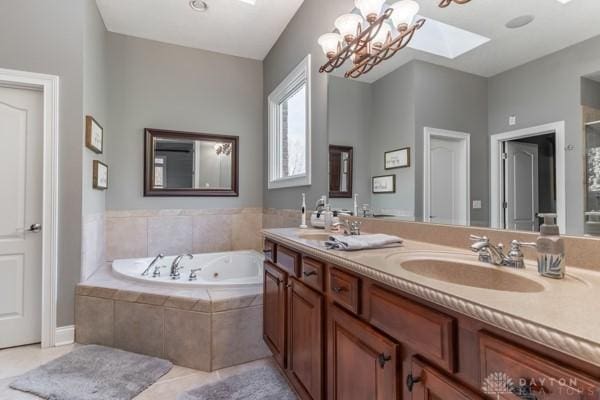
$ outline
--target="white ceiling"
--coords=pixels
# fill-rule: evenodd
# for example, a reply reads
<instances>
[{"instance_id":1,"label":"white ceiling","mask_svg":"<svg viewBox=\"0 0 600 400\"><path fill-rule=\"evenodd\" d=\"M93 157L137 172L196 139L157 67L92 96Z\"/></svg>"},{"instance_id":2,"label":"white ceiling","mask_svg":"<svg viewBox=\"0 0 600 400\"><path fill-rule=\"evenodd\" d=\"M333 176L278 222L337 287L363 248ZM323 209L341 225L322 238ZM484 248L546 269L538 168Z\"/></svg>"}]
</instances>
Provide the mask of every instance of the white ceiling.
<instances>
[{"instance_id":1,"label":"white ceiling","mask_svg":"<svg viewBox=\"0 0 600 400\"><path fill-rule=\"evenodd\" d=\"M192 10L189 5L189 0L97 0L97 4L107 29L113 32L163 42L259 60L263 60L304 0L257 0L255 5L250 4L245 0L205 0L209 6L208 12L202 13Z\"/></svg>"},{"instance_id":2,"label":"white ceiling","mask_svg":"<svg viewBox=\"0 0 600 400\"><path fill-rule=\"evenodd\" d=\"M434 19L472 32L491 39L489 42L453 60L413 49L408 48L401 51L393 58L379 65L359 80L372 83L415 58L486 77L492 76L590 38L600 35L600 25L598 17L600 13L600 0L574 0L564 5L556 0L473 0L465 5L453 5L443 9L437 7L438 0L417 0L421 6L420 14ZM510 30L505 27L506 22L518 16L528 14L536 16L534 22L520 29ZM335 72L341 75L349 68L349 63ZM353 6L353 0L348 0L349 11Z\"/></svg>"}]
</instances>

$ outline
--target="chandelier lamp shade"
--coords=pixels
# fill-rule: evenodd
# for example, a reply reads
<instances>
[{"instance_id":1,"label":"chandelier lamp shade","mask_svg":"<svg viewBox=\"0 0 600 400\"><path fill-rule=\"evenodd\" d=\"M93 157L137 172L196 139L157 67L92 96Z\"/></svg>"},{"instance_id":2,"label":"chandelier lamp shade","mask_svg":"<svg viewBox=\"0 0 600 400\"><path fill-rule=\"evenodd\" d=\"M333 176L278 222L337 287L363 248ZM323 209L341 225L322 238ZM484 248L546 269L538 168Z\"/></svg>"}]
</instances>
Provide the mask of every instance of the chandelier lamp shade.
<instances>
[{"instance_id":1,"label":"chandelier lamp shade","mask_svg":"<svg viewBox=\"0 0 600 400\"><path fill-rule=\"evenodd\" d=\"M355 0L355 6L361 14L351 13L342 15L335 20L334 25L337 31L324 34L317 40L328 60L320 69L320 73L329 73L340 67L350 58L353 64L352 68L345 74L346 78L357 78L367 73L380 63L391 58L399 51L408 45L417 30L423 26L425 19L414 20L419 11L419 4L413 0L400 0L388 7L384 7L385 0Z\"/></svg>"}]
</instances>

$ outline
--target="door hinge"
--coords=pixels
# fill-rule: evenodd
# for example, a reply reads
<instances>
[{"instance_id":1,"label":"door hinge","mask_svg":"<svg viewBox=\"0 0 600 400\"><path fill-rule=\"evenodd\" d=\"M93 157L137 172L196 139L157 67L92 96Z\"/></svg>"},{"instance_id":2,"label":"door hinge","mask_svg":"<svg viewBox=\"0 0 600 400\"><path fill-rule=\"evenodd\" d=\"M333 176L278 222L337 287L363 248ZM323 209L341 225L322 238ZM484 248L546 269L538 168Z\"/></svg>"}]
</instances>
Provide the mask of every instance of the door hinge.
<instances>
[{"instance_id":1,"label":"door hinge","mask_svg":"<svg viewBox=\"0 0 600 400\"><path fill-rule=\"evenodd\" d=\"M504 160L508 159L508 154L506 153L502 153L502 159Z\"/></svg>"},{"instance_id":2,"label":"door hinge","mask_svg":"<svg viewBox=\"0 0 600 400\"><path fill-rule=\"evenodd\" d=\"M503 208L506 209L508 208L508 203L507 202L503 202Z\"/></svg>"}]
</instances>

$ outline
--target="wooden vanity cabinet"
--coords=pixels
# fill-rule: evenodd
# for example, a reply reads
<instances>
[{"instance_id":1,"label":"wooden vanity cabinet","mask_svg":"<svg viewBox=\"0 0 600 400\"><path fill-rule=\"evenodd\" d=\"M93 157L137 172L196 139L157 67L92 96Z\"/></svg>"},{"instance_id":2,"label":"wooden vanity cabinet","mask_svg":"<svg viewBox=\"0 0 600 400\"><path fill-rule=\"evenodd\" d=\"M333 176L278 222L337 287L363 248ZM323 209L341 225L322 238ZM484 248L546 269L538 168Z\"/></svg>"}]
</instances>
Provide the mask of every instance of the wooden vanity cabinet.
<instances>
[{"instance_id":1,"label":"wooden vanity cabinet","mask_svg":"<svg viewBox=\"0 0 600 400\"><path fill-rule=\"evenodd\" d=\"M328 309L328 361L327 365L328 375L327 383L328 391L327 400L394 400L400 398L398 366L398 344L377 331L369 325L354 317L336 305L331 304Z\"/></svg>"},{"instance_id":2,"label":"wooden vanity cabinet","mask_svg":"<svg viewBox=\"0 0 600 400\"><path fill-rule=\"evenodd\" d=\"M389 286L358 273L281 245L275 241L265 241L273 257L265 259L264 278L264 339L273 353L275 359L302 400L440 400L519 399L538 400L547 399L600 400L600 368L539 344ZM483 389L489 377L499 372L518 384L508 389L520 389L526 380L525 389L532 389L532 396L509 392L486 394ZM536 380L545 379L541 386Z\"/></svg>"},{"instance_id":3,"label":"wooden vanity cabinet","mask_svg":"<svg viewBox=\"0 0 600 400\"><path fill-rule=\"evenodd\" d=\"M264 267L263 296L263 337L265 342L273 354L275 360L282 368L286 368L286 316L287 294L286 285L287 287L288 277L286 273L274 265L265 260Z\"/></svg>"},{"instance_id":4,"label":"wooden vanity cabinet","mask_svg":"<svg viewBox=\"0 0 600 400\"><path fill-rule=\"evenodd\" d=\"M417 358L413 358L410 372L407 376L406 380L406 384L412 400L484 400L484 397L474 392L450 378L440 371Z\"/></svg>"},{"instance_id":5,"label":"wooden vanity cabinet","mask_svg":"<svg viewBox=\"0 0 600 400\"><path fill-rule=\"evenodd\" d=\"M323 318L323 296L298 280L291 278L288 285L288 337L287 374L296 391L301 393L303 398L314 400L321 400L323 396L323 367L324 363Z\"/></svg>"}]
</instances>

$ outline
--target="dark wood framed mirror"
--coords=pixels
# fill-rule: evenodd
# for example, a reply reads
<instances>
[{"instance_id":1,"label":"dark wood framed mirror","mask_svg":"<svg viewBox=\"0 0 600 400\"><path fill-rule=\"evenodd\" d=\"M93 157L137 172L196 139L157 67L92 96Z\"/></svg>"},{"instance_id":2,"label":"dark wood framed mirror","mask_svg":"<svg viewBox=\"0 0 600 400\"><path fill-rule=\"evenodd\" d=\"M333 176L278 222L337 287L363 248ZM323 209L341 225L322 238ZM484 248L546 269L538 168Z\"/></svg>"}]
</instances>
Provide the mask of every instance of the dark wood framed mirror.
<instances>
[{"instance_id":1,"label":"dark wood framed mirror","mask_svg":"<svg viewBox=\"0 0 600 400\"><path fill-rule=\"evenodd\" d=\"M329 148L329 198L352 198L353 192L352 186L353 176L353 147L346 146L330 145Z\"/></svg>"},{"instance_id":2,"label":"dark wood framed mirror","mask_svg":"<svg viewBox=\"0 0 600 400\"><path fill-rule=\"evenodd\" d=\"M238 190L239 184L239 137L222 135L165 130L145 128L144 161L144 196L161 196L165 197L184 196L197 196L230 197L240 195Z\"/></svg>"}]
</instances>

